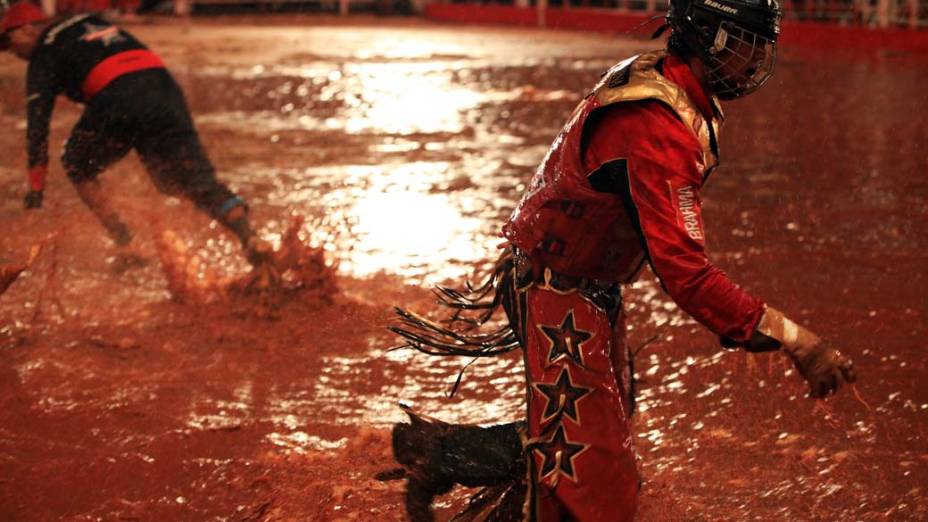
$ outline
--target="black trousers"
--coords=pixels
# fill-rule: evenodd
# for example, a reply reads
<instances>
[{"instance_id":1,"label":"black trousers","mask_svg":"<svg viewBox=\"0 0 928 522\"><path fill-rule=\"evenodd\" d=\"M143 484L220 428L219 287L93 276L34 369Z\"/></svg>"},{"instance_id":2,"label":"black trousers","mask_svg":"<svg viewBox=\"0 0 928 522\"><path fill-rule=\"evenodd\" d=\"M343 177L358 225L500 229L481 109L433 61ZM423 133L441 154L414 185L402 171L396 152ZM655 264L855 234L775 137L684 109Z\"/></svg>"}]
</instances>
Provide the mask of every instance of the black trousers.
<instances>
[{"instance_id":1,"label":"black trousers","mask_svg":"<svg viewBox=\"0 0 928 522\"><path fill-rule=\"evenodd\" d=\"M116 79L88 103L82 116L73 129L64 150L62 161L70 180L76 183L95 178L105 169L122 158L131 150L135 149L160 192L172 195L183 195L214 218L218 218L241 201L223 184L216 179L215 170L200 142L194 126L182 91L168 71L164 69L150 69L127 74Z\"/></svg>"}]
</instances>

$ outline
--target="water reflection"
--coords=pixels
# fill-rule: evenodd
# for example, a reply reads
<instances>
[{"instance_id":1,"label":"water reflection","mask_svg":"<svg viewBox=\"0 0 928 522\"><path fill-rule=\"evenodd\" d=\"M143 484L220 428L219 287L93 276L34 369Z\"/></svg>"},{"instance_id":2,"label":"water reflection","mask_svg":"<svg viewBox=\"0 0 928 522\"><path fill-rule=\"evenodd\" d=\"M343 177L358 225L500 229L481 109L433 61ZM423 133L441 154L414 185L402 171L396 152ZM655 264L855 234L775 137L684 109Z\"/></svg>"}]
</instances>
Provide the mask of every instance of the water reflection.
<instances>
[{"instance_id":1,"label":"water reflection","mask_svg":"<svg viewBox=\"0 0 928 522\"><path fill-rule=\"evenodd\" d=\"M327 358L324 373L314 390L315 406L321 414L336 423L352 424L359 417L371 425L385 427L407 419L397 405L401 402L411 405L414 409L434 415L450 422L490 424L501 420L513 420L521 417L523 409L522 367L518 357L503 357L479 361L467 369L462 385L454 399L449 400L448 395L458 373L469 360L464 358L432 358L410 351L390 351L374 350L373 355L378 357L376 363L364 356L355 357ZM358 388L356 383L370 379L384 383L367 392Z\"/></svg>"},{"instance_id":2,"label":"water reflection","mask_svg":"<svg viewBox=\"0 0 928 522\"><path fill-rule=\"evenodd\" d=\"M924 158L917 148L925 136L923 89L924 66L859 68L796 61L777 74L782 88L766 88L733 110L723 140L727 162L706 188L706 216L716 258L754 291L821 323L824 331L849 344L869 376L860 390L868 409L847 395L827 404L835 410L813 409L787 360L727 352L671 302L651 276L625 292L632 348L657 335L638 355L639 401L634 423L647 495L684 503L679 520L797 520L812 517L837 520L925 519L925 433L928 398L921 383L920 325L924 324L923 233L925 187L919 176ZM636 44L564 35L510 52L524 36L481 31L339 31L320 28L312 54L292 54L275 61L190 66L183 80L204 139L223 175L247 196L268 237L280 231L290 209L309 217L306 236L326 245L347 278L362 278L384 271L412 283L459 279L475 265L495 257L498 228L572 106L611 61L602 57L628 54ZM374 334L381 319L330 318L337 332L366 329L367 343L336 339L316 358L318 343L273 348L313 369L267 369L267 354L254 355L254 376L223 375L222 382L205 382L201 368L215 370L212 359L150 372L152 361L181 360L200 349L237 363L247 357L212 339L190 349L178 335L170 341L180 348L159 354L160 340L143 347L127 365L124 353L102 356L96 375L74 373L102 350L65 342L53 358L16 350L15 378L36 395L31 413L89 417L88 426L122 408L141 408L181 375L188 379L179 403L152 405L150 418L176 411L174 428L188 432L253 432L261 451L301 454L339 452L357 426L386 427L402 418L399 401L449 421L482 423L520 418L525 394L519 355L477 362L468 369L456 398L446 396L466 359L435 359L405 351L385 352L393 340ZM61 261L67 304L122 296L145 304L167 299L155 268L136 279L119 279L83 258L102 249L97 233ZM183 227L211 263L235 257L237 245L184 222L193 212L169 203L162 212ZM110 304L49 321L80 323L75 339L98 322L130 323L123 308ZM11 346L31 303L15 303L14 319L0 330L3 342ZM21 150L22 116L2 113L0 119L18 132L6 137L5 152ZM392 288L391 301L375 300L373 307L384 310L396 300L423 301L426 291ZM805 273L794 267L808 262L842 267L841 271ZM21 182L20 168L4 165L0 175L12 188ZM160 316L133 320L171 329L173 322ZM58 209L83 216L73 199L61 198ZM133 388L122 382L130 366L138 372L127 380L151 382ZM828 77L847 79L854 89L836 88ZM10 196L9 217L19 219L17 197ZM843 294L822 298L839 279ZM56 117L52 131L61 135L68 126ZM128 162L117 167L138 175L139 168ZM847 107L875 107L881 110L848 112ZM227 460L194 459L218 467ZM891 140L890 126L907 140ZM234 331L237 318L219 326ZM20 234L3 236L4 247ZM231 58L215 52L208 61ZM807 126L809 133L782 131ZM337 337L321 328L318 337Z\"/></svg>"},{"instance_id":3,"label":"water reflection","mask_svg":"<svg viewBox=\"0 0 928 522\"><path fill-rule=\"evenodd\" d=\"M451 259L465 263L478 261L485 256L484 248L474 248L474 238L481 225L477 219L464 216L458 206L459 202L447 194L431 194L408 191L391 192L373 192L357 200L348 212L357 219L355 254L346 264L352 273L363 276L387 269L395 270L401 274L425 265L436 258ZM453 275L443 271L437 271L436 275Z\"/></svg>"},{"instance_id":4,"label":"water reflection","mask_svg":"<svg viewBox=\"0 0 928 522\"><path fill-rule=\"evenodd\" d=\"M351 94L346 98L347 112L344 125L346 132L353 133L370 130L400 135L415 133L460 133L464 128L463 114L484 99L484 95L468 88L453 86L450 81L450 72L444 68L436 69L434 64L359 64L345 68L353 83L357 82L357 88L349 84Z\"/></svg>"},{"instance_id":5,"label":"water reflection","mask_svg":"<svg viewBox=\"0 0 928 522\"><path fill-rule=\"evenodd\" d=\"M470 183L463 178L459 186L464 189L451 193L437 189L448 186L449 168L448 162L416 162L377 166L358 165L314 168L284 176L294 181L269 194L269 199L305 214L313 215L325 208L325 220L307 225L306 236L327 236L334 242L330 245L342 271L360 277L385 271L413 278L423 278L432 282L465 275L476 262L492 257L494 245L483 241L489 226L482 214L486 208L485 195L470 189Z\"/></svg>"}]
</instances>

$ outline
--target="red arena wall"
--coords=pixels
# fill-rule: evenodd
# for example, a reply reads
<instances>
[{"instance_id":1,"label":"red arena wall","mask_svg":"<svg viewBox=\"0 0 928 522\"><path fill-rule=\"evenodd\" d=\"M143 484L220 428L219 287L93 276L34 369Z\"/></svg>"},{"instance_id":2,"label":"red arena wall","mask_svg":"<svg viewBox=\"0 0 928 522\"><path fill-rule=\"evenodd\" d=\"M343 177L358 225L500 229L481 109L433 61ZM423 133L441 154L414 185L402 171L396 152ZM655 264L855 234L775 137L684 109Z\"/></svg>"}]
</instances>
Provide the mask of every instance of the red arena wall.
<instances>
[{"instance_id":1,"label":"red arena wall","mask_svg":"<svg viewBox=\"0 0 928 522\"><path fill-rule=\"evenodd\" d=\"M782 24L781 44L785 46L832 48L862 51L886 50L928 53L928 31L911 29L873 28L858 26L846 26L822 22L787 21ZM469 4L456 4L435 3L426 5L426 17L433 20L460 23L517 25L522 26L540 26L536 7L527 8L508 6L484 6ZM564 8L548 8L545 12L544 26L548 28L611 32L619 33L632 30L648 20L649 14L619 13L602 9Z\"/></svg>"}]
</instances>

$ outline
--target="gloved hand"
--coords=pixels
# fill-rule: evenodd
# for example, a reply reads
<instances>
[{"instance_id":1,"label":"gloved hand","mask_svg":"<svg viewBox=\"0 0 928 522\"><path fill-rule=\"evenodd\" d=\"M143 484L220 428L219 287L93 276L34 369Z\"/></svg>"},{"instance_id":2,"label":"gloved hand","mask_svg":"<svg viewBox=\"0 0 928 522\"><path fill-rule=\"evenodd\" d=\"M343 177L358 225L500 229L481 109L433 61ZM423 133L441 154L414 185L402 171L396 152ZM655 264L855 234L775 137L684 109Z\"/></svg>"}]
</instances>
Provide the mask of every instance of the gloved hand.
<instances>
[{"instance_id":1,"label":"gloved hand","mask_svg":"<svg viewBox=\"0 0 928 522\"><path fill-rule=\"evenodd\" d=\"M854 383L856 379L852 361L826 342L820 340L816 343L811 345L798 344L793 346L784 346L784 349L792 360L798 372L810 384L810 397L821 398L836 393L843 383Z\"/></svg>"},{"instance_id":2,"label":"gloved hand","mask_svg":"<svg viewBox=\"0 0 928 522\"><path fill-rule=\"evenodd\" d=\"M791 358L799 373L810 384L810 397L821 398L837 392L842 384L854 382L856 378L852 362L829 344L807 329L792 321L776 309L767 307L752 339L765 340L762 344L779 345Z\"/></svg>"},{"instance_id":3,"label":"gloved hand","mask_svg":"<svg viewBox=\"0 0 928 522\"><path fill-rule=\"evenodd\" d=\"M26 209L36 209L42 207L43 199L43 192L41 191L30 190L25 197L24 201L24 205Z\"/></svg>"}]
</instances>

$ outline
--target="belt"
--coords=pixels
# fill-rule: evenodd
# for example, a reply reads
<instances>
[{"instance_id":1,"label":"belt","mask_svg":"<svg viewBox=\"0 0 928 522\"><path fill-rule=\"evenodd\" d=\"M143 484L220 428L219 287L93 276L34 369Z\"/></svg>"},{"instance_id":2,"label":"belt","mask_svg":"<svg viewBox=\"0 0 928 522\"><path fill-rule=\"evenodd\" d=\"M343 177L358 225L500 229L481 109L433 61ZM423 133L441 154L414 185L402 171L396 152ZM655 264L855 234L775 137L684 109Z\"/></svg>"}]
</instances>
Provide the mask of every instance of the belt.
<instances>
[{"instance_id":1,"label":"belt","mask_svg":"<svg viewBox=\"0 0 928 522\"><path fill-rule=\"evenodd\" d=\"M137 49L118 53L107 58L100 62L89 72L82 85L82 92L85 101L88 101L101 91L115 79L129 73L147 69L164 68L164 64L160 58L152 52L146 49Z\"/></svg>"},{"instance_id":2,"label":"belt","mask_svg":"<svg viewBox=\"0 0 928 522\"><path fill-rule=\"evenodd\" d=\"M573 276L556 272L544 266L540 266L519 250L513 247L513 254L515 270L515 282L517 290L523 290L531 286L548 289L560 293L566 293L577 292L597 307L613 317L613 313L620 309L622 301L620 284L615 281L607 281Z\"/></svg>"}]
</instances>

